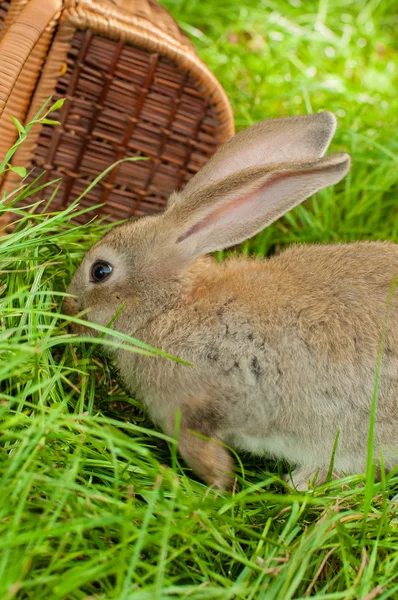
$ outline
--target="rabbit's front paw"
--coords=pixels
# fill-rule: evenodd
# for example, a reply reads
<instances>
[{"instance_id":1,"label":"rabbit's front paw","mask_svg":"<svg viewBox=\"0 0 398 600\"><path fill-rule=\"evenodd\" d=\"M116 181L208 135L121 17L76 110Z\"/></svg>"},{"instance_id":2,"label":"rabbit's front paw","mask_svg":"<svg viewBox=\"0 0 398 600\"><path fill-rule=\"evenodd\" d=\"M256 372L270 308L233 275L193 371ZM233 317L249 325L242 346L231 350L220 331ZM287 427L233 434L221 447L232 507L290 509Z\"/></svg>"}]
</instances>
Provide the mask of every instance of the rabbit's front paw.
<instances>
[{"instance_id":1,"label":"rabbit's front paw","mask_svg":"<svg viewBox=\"0 0 398 600\"><path fill-rule=\"evenodd\" d=\"M199 431L197 436L194 430L186 428L182 426L179 433L178 447L181 455L185 461L200 478L209 485L217 488L223 490L231 489L233 482L234 461L227 449L223 446L221 442L210 435L206 440Z\"/></svg>"},{"instance_id":2,"label":"rabbit's front paw","mask_svg":"<svg viewBox=\"0 0 398 600\"><path fill-rule=\"evenodd\" d=\"M185 437L180 435L180 441L179 446L180 452L185 461L201 479L209 485L222 490L226 490L232 488L233 480L234 461L226 448L216 441L208 441L197 437L193 434L189 434L189 440L181 439Z\"/></svg>"}]
</instances>

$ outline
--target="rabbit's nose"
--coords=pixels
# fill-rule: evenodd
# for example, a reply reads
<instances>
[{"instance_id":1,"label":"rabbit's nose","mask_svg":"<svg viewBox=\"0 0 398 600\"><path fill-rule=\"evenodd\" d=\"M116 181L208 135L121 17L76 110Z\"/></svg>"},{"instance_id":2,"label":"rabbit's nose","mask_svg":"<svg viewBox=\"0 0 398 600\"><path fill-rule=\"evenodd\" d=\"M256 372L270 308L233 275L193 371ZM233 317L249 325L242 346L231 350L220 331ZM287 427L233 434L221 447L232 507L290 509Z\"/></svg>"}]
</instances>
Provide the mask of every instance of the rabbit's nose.
<instances>
[{"instance_id":1,"label":"rabbit's nose","mask_svg":"<svg viewBox=\"0 0 398 600\"><path fill-rule=\"evenodd\" d=\"M79 312L79 308L78 303L74 298L70 297L66 297L64 300L63 307L64 313L69 316L74 316Z\"/></svg>"}]
</instances>

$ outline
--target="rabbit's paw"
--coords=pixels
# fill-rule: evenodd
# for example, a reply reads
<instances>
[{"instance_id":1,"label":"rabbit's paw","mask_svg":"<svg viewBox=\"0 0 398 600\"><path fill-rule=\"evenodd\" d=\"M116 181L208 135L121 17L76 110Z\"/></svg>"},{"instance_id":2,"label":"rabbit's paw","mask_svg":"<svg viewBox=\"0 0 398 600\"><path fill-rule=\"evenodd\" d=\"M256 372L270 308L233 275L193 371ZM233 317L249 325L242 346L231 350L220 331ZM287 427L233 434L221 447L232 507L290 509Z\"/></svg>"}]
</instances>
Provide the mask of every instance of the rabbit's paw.
<instances>
[{"instance_id":1,"label":"rabbit's paw","mask_svg":"<svg viewBox=\"0 0 398 600\"><path fill-rule=\"evenodd\" d=\"M206 446L202 448L200 455L200 465L198 465L198 474L210 485L222 490L231 489L233 482L234 461L228 451L222 446L214 442L208 442Z\"/></svg>"},{"instance_id":2,"label":"rabbit's paw","mask_svg":"<svg viewBox=\"0 0 398 600\"><path fill-rule=\"evenodd\" d=\"M186 431L180 431L179 442L179 450L185 461L201 479L207 483L207 484L222 490L231 489L233 482L233 477L234 463L233 459L226 448L220 442L204 439L201 437L197 437L194 433Z\"/></svg>"}]
</instances>

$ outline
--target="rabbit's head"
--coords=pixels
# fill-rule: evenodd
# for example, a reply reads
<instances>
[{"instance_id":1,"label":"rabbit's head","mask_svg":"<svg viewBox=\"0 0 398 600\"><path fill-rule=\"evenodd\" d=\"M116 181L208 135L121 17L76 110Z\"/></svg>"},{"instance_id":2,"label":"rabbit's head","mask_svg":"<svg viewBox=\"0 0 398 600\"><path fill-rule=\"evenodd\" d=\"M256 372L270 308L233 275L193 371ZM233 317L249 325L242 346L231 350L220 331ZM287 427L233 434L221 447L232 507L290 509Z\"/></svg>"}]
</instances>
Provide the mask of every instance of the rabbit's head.
<instances>
[{"instance_id":1,"label":"rabbit's head","mask_svg":"<svg viewBox=\"0 0 398 600\"><path fill-rule=\"evenodd\" d=\"M89 308L86 319L106 326L124 304L115 326L118 330L131 335L150 318L177 301L192 272L205 267L202 257L208 253L235 245L252 236L316 192L341 180L349 170L350 160L348 154L338 154L322 157L335 133L336 121L332 113L325 112L313 115L279 119L260 122L239 133L228 141L187 185L183 191L173 193L163 214L128 222L113 229L87 253L73 278L68 291L74 298L66 298L65 311L72 315Z\"/></svg>"}]
</instances>

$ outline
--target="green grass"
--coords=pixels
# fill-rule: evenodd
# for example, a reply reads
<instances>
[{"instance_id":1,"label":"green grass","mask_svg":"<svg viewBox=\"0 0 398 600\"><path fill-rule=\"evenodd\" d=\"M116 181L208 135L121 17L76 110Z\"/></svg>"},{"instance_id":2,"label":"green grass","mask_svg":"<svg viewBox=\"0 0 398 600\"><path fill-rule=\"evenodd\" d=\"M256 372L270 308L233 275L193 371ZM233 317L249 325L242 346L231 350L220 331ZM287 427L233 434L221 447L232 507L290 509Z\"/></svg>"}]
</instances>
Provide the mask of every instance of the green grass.
<instances>
[{"instance_id":1,"label":"green grass","mask_svg":"<svg viewBox=\"0 0 398 600\"><path fill-rule=\"evenodd\" d=\"M280 478L286 465L242 456L242 464L237 468L238 488L233 495L220 495L208 490L179 459L174 441L152 428L137 401L128 398L118 384L113 365L92 351L92 344L72 339L62 315L59 301L85 249L104 232L100 224L76 228L64 213L35 217L23 212L15 233L0 240L0 598L47 600L155 600L175 598L233 600L284 600L306 598L353 600L398 598L398 528L389 499L398 491L398 469L373 484L369 473L327 485L310 494L286 494ZM259 119L327 109L338 113L340 124L332 150L348 150L353 158L352 172L338 187L322 192L243 246L243 251L265 255L289 243L368 239L398 239L397 199L397 50L394 36L397 20L392 2L330 0L322 2L167 0L166 5L193 39L201 55L222 82L231 100L239 129Z\"/></svg>"}]
</instances>

